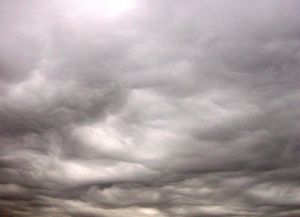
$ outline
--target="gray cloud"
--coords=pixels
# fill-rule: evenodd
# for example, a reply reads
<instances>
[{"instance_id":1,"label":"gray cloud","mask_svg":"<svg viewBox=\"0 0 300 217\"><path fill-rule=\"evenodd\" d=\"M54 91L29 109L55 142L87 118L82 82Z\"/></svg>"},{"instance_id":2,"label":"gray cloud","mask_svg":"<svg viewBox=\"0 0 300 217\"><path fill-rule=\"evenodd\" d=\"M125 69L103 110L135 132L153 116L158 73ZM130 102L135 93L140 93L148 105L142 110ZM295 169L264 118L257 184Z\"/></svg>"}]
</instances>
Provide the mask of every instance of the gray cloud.
<instances>
[{"instance_id":1,"label":"gray cloud","mask_svg":"<svg viewBox=\"0 0 300 217\"><path fill-rule=\"evenodd\" d=\"M297 1L282 2L269 0L259 1L161 1L118 1L114 4L109 1L54 1L50 2L33 0L26 3L14 1L1 1L0 6L0 46L0 189L0 205L2 215L29 216L73 217L80 216L122 217L137 216L175 217L218 216L266 216L279 217L300 215L299 175L300 171L300 148L299 77L300 38L298 13L300 6Z\"/></svg>"}]
</instances>

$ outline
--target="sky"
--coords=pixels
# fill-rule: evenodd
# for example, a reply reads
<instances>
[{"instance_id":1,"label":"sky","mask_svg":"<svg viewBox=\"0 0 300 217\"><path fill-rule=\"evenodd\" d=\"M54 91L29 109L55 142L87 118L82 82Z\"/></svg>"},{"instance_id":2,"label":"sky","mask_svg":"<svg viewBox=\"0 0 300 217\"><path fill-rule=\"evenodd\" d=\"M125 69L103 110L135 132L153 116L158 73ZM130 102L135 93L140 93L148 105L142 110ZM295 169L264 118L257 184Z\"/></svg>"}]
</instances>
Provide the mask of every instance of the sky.
<instances>
[{"instance_id":1,"label":"sky","mask_svg":"<svg viewBox=\"0 0 300 217\"><path fill-rule=\"evenodd\" d=\"M258 0L65 0L0 0L0 216L31 217L300 217L300 1Z\"/></svg>"}]
</instances>

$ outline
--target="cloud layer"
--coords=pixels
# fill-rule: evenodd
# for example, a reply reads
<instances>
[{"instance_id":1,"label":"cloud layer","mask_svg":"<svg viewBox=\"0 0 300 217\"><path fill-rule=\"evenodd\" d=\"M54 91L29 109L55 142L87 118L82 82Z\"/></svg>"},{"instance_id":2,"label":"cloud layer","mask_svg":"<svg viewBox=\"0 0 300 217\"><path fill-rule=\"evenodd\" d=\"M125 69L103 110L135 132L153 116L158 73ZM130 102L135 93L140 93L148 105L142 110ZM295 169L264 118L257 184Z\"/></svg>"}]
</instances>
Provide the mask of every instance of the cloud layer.
<instances>
[{"instance_id":1,"label":"cloud layer","mask_svg":"<svg viewBox=\"0 0 300 217\"><path fill-rule=\"evenodd\" d=\"M41 1L33 0L25 2L4 0L0 2L0 121L0 212L22 217L62 217L121 217L144 216L167 217L232 216L283 217L300 215L300 111L300 36L299 1L293 0L288 2L268 0L240 1L179 1L175 0L149 1L127 1L109 6L107 1Z\"/></svg>"}]
</instances>

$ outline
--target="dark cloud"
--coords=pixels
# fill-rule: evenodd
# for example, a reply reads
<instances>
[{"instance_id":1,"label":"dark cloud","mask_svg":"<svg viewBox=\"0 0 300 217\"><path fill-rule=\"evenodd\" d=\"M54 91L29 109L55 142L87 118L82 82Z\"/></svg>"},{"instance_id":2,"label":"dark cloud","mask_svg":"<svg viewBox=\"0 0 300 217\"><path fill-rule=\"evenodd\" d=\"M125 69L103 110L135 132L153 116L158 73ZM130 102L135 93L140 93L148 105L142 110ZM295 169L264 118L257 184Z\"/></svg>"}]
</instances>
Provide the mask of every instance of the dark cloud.
<instances>
[{"instance_id":1,"label":"dark cloud","mask_svg":"<svg viewBox=\"0 0 300 217\"><path fill-rule=\"evenodd\" d=\"M135 216L178 217L264 216L279 217L300 215L300 156L299 69L300 47L299 14L300 4L296 1L285 2L268 0L258 1L167 1L78 1L53 2L31 0L25 3L5 0L0 2L0 122L0 207L2 215L68 217L84 216L123 217Z\"/></svg>"}]
</instances>

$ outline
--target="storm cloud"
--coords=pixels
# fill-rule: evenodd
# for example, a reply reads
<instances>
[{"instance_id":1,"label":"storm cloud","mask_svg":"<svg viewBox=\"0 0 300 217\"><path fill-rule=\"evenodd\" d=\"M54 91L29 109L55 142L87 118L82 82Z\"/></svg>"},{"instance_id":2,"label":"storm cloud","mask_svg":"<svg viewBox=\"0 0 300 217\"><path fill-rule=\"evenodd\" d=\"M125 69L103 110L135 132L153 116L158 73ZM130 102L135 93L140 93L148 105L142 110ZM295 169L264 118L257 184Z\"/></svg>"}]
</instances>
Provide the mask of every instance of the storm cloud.
<instances>
[{"instance_id":1,"label":"storm cloud","mask_svg":"<svg viewBox=\"0 0 300 217\"><path fill-rule=\"evenodd\" d=\"M256 0L252 1L192 0L185 1L173 0L59 1L31 0L27 1L1 0L0 5L0 210L2 216L37 217L130 217L134 216L171 217L266 217L300 216L300 31L300 1Z\"/></svg>"}]
</instances>

